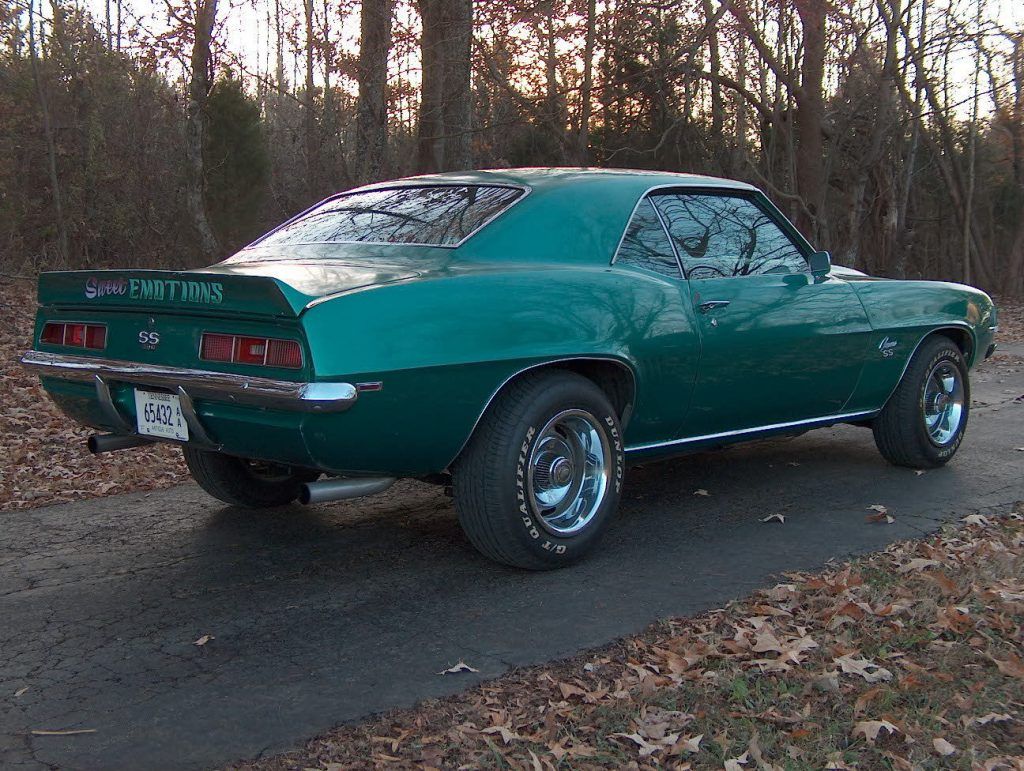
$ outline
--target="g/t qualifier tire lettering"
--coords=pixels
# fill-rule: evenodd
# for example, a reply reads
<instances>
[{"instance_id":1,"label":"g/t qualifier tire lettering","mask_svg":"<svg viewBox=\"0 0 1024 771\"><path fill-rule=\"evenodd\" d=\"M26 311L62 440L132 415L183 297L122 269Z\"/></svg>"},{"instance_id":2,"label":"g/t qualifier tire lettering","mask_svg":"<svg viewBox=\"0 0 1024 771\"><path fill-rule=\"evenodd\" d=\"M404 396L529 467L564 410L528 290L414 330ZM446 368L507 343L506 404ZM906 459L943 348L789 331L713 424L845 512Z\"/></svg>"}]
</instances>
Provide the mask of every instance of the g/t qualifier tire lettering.
<instances>
[{"instance_id":1,"label":"g/t qualifier tire lettering","mask_svg":"<svg viewBox=\"0 0 1024 771\"><path fill-rule=\"evenodd\" d=\"M933 335L922 343L912 358L903 377L881 412L873 421L872 428L876 444L883 457L894 465L916 468L933 468L943 465L955 455L963 439L970 411L970 386L966 362L958 346L945 336ZM930 439L925 422L925 391L930 373L941 363L949 363L958 375L963 387L963 407L955 433L941 446Z\"/></svg>"},{"instance_id":2,"label":"g/t qualifier tire lettering","mask_svg":"<svg viewBox=\"0 0 1024 771\"><path fill-rule=\"evenodd\" d=\"M472 543L482 554L505 564L526 569L543 570L567 566L593 550L609 526L619 503L625 464L623 443L618 417L605 394L591 381L567 370L552 370L531 373L510 383L490 406L453 469L453 490L460 523ZM536 509L531 492L531 457L542 439L541 429L566 412L593 417L593 429L599 433L601 448L608 456L607 480L591 517L577 531L557 534Z\"/></svg>"}]
</instances>

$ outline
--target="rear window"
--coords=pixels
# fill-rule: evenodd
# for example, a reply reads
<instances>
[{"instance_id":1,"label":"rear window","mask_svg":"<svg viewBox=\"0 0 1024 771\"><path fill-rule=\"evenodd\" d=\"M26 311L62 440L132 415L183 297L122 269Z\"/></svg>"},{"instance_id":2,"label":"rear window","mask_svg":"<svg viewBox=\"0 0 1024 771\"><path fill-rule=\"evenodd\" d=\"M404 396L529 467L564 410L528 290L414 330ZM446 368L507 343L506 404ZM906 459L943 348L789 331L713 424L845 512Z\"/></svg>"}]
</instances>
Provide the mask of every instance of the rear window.
<instances>
[{"instance_id":1,"label":"rear window","mask_svg":"<svg viewBox=\"0 0 1024 771\"><path fill-rule=\"evenodd\" d=\"M259 246L323 243L346 243L357 242L454 246L483 226L524 194L521 188L476 185L454 186L433 185L389 188L345 194L326 201L258 241Z\"/></svg>"}]
</instances>

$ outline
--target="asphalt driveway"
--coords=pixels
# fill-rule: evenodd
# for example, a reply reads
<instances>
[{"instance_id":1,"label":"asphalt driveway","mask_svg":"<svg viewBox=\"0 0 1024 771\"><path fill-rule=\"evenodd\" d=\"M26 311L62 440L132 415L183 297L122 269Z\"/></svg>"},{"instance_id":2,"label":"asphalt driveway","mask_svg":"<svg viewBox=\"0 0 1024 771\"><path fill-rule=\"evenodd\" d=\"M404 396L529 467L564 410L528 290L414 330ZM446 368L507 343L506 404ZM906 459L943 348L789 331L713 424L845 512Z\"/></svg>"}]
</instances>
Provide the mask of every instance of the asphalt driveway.
<instances>
[{"instance_id":1,"label":"asphalt driveway","mask_svg":"<svg viewBox=\"0 0 1024 771\"><path fill-rule=\"evenodd\" d=\"M949 467L920 475L884 464L866 430L844 426L631 469L621 515L597 555L575 568L550 574L527 574L496 566L476 554L461 534L450 503L437 488L407 483L380 497L335 505L257 513L224 507L189 485L150 494L133 494L1 515L0 540L0 766L7 768L201 768L288 748L339 722L451 692L518 666L563 657L641 629L659 617L699 613L769 582L779 571L817 567L830 558L875 550L894 540L923 534L975 510L1001 511L1024 497L1024 406L1024 359L986 366L975 376L975 408L961 453ZM895 524L868 524L865 507L878 503L890 508ZM437 675L460 658L480 670L479 675ZM31 735L33 730L91 729L78 735ZM760 522L772 512L785 515L785 524Z\"/></svg>"}]
</instances>

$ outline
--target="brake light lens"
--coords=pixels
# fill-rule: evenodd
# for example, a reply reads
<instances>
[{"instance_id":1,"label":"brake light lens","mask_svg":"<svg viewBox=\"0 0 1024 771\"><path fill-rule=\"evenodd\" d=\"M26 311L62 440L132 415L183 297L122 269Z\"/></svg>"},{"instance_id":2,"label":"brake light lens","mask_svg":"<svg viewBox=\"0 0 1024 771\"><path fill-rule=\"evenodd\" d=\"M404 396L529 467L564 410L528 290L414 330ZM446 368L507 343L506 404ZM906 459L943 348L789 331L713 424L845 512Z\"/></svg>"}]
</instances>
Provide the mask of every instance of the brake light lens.
<instances>
[{"instance_id":1,"label":"brake light lens","mask_svg":"<svg viewBox=\"0 0 1024 771\"><path fill-rule=\"evenodd\" d=\"M40 342L48 344L99 350L103 350L106 346L107 328L103 325L79 323L47 322L44 326L40 336Z\"/></svg>"},{"instance_id":2,"label":"brake light lens","mask_svg":"<svg viewBox=\"0 0 1024 771\"><path fill-rule=\"evenodd\" d=\"M200 358L209 361L231 362L233 358L234 337L230 335L204 333L201 340Z\"/></svg>"},{"instance_id":3,"label":"brake light lens","mask_svg":"<svg viewBox=\"0 0 1024 771\"><path fill-rule=\"evenodd\" d=\"M221 334L217 333L204 333L201 338L200 356L202 360L297 369L302 367L302 353L300 344L296 341L270 338Z\"/></svg>"},{"instance_id":4,"label":"brake light lens","mask_svg":"<svg viewBox=\"0 0 1024 771\"><path fill-rule=\"evenodd\" d=\"M44 343L59 345L63 344L65 324L53 323L46 323L40 336L40 341Z\"/></svg>"},{"instance_id":5,"label":"brake light lens","mask_svg":"<svg viewBox=\"0 0 1024 771\"><path fill-rule=\"evenodd\" d=\"M302 364L302 355L301 348L297 342L288 340L268 339L266 362L267 366L276 366L288 368L300 368Z\"/></svg>"}]
</instances>

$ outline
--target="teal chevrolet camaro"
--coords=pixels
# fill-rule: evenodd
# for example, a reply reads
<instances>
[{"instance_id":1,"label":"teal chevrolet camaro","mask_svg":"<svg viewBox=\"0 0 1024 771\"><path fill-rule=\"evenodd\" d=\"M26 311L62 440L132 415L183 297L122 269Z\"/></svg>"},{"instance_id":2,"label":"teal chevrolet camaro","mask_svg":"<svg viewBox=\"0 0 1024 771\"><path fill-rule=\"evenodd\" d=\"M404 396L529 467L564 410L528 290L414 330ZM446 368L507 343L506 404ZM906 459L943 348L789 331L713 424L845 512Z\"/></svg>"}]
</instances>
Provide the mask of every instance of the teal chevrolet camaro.
<instances>
[{"instance_id":1,"label":"teal chevrolet camaro","mask_svg":"<svg viewBox=\"0 0 1024 771\"><path fill-rule=\"evenodd\" d=\"M829 255L813 248L759 190L740 182L693 175L609 170L518 169L430 175L371 185L329 197L215 266L189 271L108 270L45 273L41 276L34 347L22 358L67 415L100 431L88 441L93 452L121 450L156 441L177 442L196 481L210 494L234 506L257 507L336 500L381 492L399 478L418 478L450 487L461 524L476 548L499 562L535 570L564 566L593 549L615 515L629 462L841 423L870 427L881 454L893 464L921 468L941 466L954 456L964 435L970 408L969 368L993 352L997 313L986 293L943 282L887 280L832 266Z\"/></svg>"}]
</instances>

